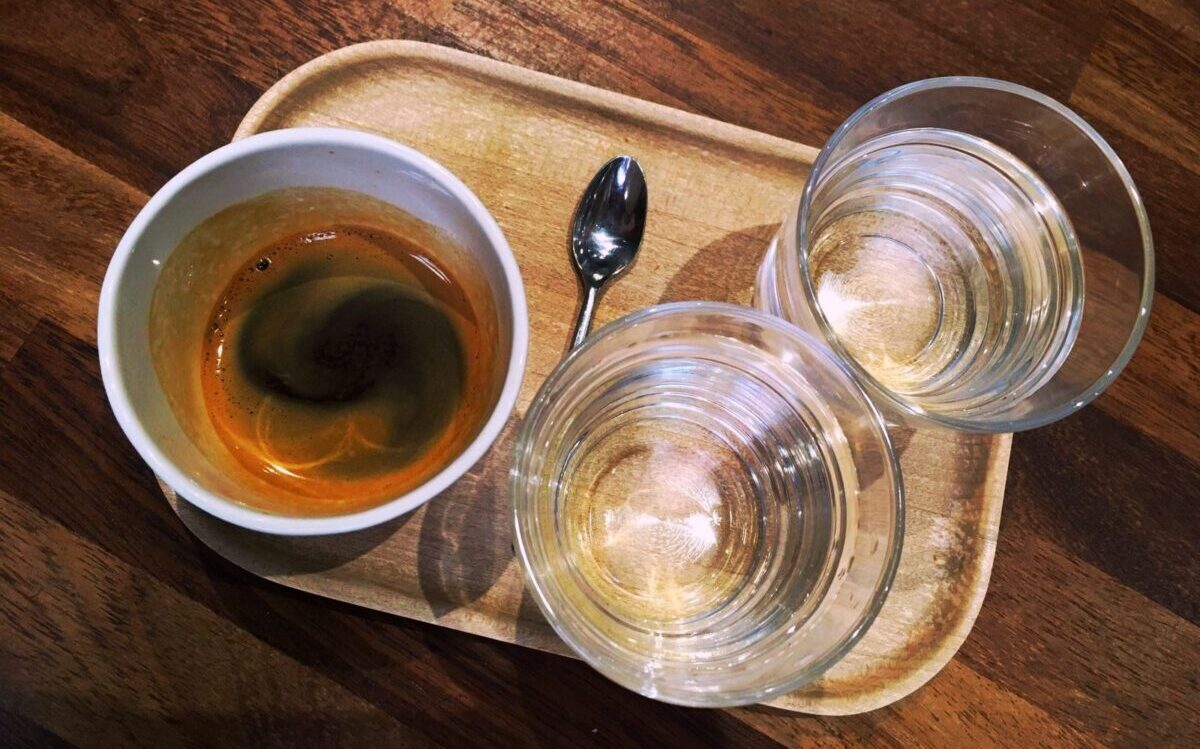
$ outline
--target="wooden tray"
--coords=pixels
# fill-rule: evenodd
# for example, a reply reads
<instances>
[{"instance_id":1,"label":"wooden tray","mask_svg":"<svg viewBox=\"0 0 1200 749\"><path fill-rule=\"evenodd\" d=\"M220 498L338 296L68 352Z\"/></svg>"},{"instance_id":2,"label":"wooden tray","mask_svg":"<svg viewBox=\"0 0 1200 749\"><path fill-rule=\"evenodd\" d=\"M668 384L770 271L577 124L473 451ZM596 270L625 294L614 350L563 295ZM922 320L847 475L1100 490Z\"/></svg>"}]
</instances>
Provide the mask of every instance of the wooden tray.
<instances>
[{"instance_id":1,"label":"wooden tray","mask_svg":"<svg viewBox=\"0 0 1200 749\"><path fill-rule=\"evenodd\" d=\"M634 154L645 168L651 196L649 223L637 266L608 292L599 310L598 324L658 302L701 298L749 304L756 267L787 206L799 193L817 149L447 48L404 41L378 41L346 48L312 61L284 78L260 99L237 130L237 139L265 130L308 125L342 126L386 135L430 155L457 174L496 216L518 258L529 299L531 342L527 372L515 419L490 452L465 478L419 511L374 529L336 537L288 538L260 535L228 525L168 495L184 523L216 552L257 575L312 593L525 646L569 654L525 592L513 556L505 485L516 425L538 387L564 353L577 302L577 289L564 241L576 198L599 165L616 153ZM932 431L894 432L907 490L907 522L903 556L891 595L873 627L855 649L818 681L772 703L781 708L821 714L852 714L884 706L910 693L939 672L969 633L985 594L995 547L1011 438Z\"/></svg>"}]
</instances>

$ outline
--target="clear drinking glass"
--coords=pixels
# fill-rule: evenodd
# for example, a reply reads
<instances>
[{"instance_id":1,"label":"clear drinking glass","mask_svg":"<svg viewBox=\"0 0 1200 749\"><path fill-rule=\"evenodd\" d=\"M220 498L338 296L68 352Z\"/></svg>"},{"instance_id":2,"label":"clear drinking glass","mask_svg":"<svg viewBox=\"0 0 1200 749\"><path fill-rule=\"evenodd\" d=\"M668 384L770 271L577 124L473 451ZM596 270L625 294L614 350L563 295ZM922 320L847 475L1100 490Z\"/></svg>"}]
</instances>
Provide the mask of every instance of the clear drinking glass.
<instances>
[{"instance_id":1,"label":"clear drinking glass","mask_svg":"<svg viewBox=\"0 0 1200 749\"><path fill-rule=\"evenodd\" d=\"M630 315L594 335L554 370L532 403L519 436L511 485L517 556L534 599L562 639L597 670L624 686L660 700L695 706L726 706L770 699L818 676L852 646L875 618L893 578L904 534L899 470L880 415L846 367L812 337L778 319L747 308L700 302L664 305Z\"/></svg>"},{"instance_id":2,"label":"clear drinking glass","mask_svg":"<svg viewBox=\"0 0 1200 749\"><path fill-rule=\"evenodd\" d=\"M1153 248L1146 215L1130 175L1107 143L1083 119L1053 100L1028 88L995 80L959 77L927 80L896 88L865 105L835 131L815 162L798 207L785 221L759 271L755 305L819 335L848 363L886 414L963 429L1002 432L1034 428L1071 414L1102 392L1128 362L1146 326L1153 289Z\"/></svg>"}]
</instances>

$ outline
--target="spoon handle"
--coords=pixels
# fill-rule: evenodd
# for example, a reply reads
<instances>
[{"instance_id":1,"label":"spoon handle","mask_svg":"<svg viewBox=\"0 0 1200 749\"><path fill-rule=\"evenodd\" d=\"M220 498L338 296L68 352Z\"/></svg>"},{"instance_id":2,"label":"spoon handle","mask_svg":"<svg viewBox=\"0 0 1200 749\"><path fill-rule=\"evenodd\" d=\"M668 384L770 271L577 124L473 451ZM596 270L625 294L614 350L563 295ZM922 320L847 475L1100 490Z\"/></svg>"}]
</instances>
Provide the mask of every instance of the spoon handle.
<instances>
[{"instance_id":1,"label":"spoon handle","mask_svg":"<svg viewBox=\"0 0 1200 749\"><path fill-rule=\"evenodd\" d=\"M584 286L584 297L576 323L571 346L571 350L580 346L586 338L590 330L599 293L599 287L589 284Z\"/></svg>"}]
</instances>

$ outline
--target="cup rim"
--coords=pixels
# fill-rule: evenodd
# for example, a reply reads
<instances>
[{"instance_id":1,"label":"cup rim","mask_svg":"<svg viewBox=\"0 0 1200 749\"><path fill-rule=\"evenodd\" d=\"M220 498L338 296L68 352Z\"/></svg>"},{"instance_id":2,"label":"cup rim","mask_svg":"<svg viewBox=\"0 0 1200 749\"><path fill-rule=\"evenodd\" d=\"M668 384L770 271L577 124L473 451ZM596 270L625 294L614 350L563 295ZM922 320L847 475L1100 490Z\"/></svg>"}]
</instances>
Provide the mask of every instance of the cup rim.
<instances>
[{"instance_id":1,"label":"cup rim","mask_svg":"<svg viewBox=\"0 0 1200 749\"><path fill-rule=\"evenodd\" d=\"M1021 418L983 421L924 410L882 384L853 359L840 343L820 308L803 253L797 253L803 290L816 322L831 349L845 359L856 375L876 397L901 414L942 426L965 431L1000 432L1022 431L1047 425L1070 415L1098 397L1125 368L1144 335L1153 301L1155 268L1152 236L1143 201L1126 166L1105 139L1079 115L1053 98L1034 89L1006 81L978 76L945 76L910 82L880 94L859 108L837 128L824 145L814 162L802 193L796 230L796 240L798 248L808 224L808 212L817 177L822 173L833 149L854 126L871 112L887 103L921 90L950 87L973 87L1003 91L1030 99L1057 113L1085 134L1106 157L1126 189L1136 216L1142 240L1143 272L1138 316L1125 344L1110 367L1079 396L1043 412Z\"/></svg>"},{"instance_id":2,"label":"cup rim","mask_svg":"<svg viewBox=\"0 0 1200 749\"><path fill-rule=\"evenodd\" d=\"M818 338L783 319L749 307L714 301L683 301L657 304L631 313L606 324L565 357L548 376L531 403L519 434L509 481L511 498L510 509L514 532L514 550L523 577L540 610L559 637L588 664L613 682L659 701L691 707L728 707L763 702L790 692L819 677L840 660L865 636L889 598L903 552L906 521L906 493L901 466L883 414L849 367ZM616 334L650 318L703 314L735 316L802 340L824 359L826 365L845 376L847 386L858 393L867 418L874 423L891 480L891 507L894 518L889 554L880 570L872 597L838 644L788 679L761 689L719 692L661 688L649 693L644 683L632 678L595 653L564 619L561 599L548 591L540 574L531 560L531 545L536 545L516 500L523 494L519 486L525 479L521 468L532 448L529 434L550 402L544 395L561 381L572 364L589 355L605 337Z\"/></svg>"},{"instance_id":3,"label":"cup rim","mask_svg":"<svg viewBox=\"0 0 1200 749\"><path fill-rule=\"evenodd\" d=\"M265 132L229 143L203 156L179 172L151 197L124 233L110 261L101 289L97 327L97 342L103 383L109 403L125 435L152 470L185 500L217 518L247 529L278 535L300 536L349 532L377 525L413 510L438 495L470 469L494 443L513 412L523 379L529 343L529 326L524 284L514 255L497 222L475 194L445 167L419 151L382 136L340 128L304 127ZM376 506L346 514L314 517L267 513L205 488L181 470L158 446L133 408L129 384L118 362L116 315L120 300L117 291L128 270L133 252L153 218L171 203L185 187L226 164L267 151L312 144L371 150L420 172L455 198L478 224L504 271L513 326L508 366L496 404L477 436L458 456L435 475L408 492Z\"/></svg>"}]
</instances>

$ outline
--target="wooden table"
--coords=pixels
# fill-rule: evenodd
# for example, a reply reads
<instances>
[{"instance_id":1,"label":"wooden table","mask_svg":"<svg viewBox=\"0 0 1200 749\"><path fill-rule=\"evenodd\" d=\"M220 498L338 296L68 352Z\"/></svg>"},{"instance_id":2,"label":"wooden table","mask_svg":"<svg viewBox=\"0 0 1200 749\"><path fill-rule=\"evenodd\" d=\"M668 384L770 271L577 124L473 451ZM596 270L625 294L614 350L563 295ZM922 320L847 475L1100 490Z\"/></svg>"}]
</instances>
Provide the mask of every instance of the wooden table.
<instances>
[{"instance_id":1,"label":"wooden table","mask_svg":"<svg viewBox=\"0 0 1200 749\"><path fill-rule=\"evenodd\" d=\"M0 17L0 746L67 744L106 746L354 744L446 745L915 746L1016 745L1198 746L1200 741L1200 268L1200 10L1183 0L1072 0L798 3L788 10L769 2L623 3L613 6L543 0L388 3L252 2L7 2ZM886 709L853 718L816 718L759 708L702 712L661 705L624 692L577 662L304 596L256 579L216 557L184 530L111 415L102 393L95 344L95 314L101 277L117 240L146 197L188 162L225 142L257 95L284 73L320 53L360 40L407 37L444 44L817 145L861 102L901 82L950 73L989 75L1028 84L1068 103L1098 128L1125 159L1146 200L1157 243L1158 291L1147 336L1127 371L1100 400L1064 422L1016 437L1001 535L990 591L972 635L950 666L916 694Z\"/></svg>"}]
</instances>

